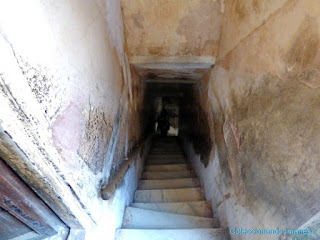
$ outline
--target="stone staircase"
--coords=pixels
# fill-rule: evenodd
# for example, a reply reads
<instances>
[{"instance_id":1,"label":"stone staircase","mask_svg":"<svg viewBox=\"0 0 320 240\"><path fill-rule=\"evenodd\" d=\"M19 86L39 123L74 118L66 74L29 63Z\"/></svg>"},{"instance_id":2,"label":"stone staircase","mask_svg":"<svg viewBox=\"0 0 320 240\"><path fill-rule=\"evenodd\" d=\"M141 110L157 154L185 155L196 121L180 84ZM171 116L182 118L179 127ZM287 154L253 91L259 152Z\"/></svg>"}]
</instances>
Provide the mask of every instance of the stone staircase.
<instances>
[{"instance_id":1,"label":"stone staircase","mask_svg":"<svg viewBox=\"0 0 320 240\"><path fill-rule=\"evenodd\" d=\"M146 162L145 168L137 190L134 197L134 201L125 211L122 228L117 230L115 240L210 240L225 240L229 239L228 229L218 228L219 224L217 219L213 218L211 206L211 202L205 200L204 192L200 185L199 181L191 167L186 161L182 151L175 137L170 137L162 138L158 137L153 139L152 147Z\"/></svg>"}]
</instances>

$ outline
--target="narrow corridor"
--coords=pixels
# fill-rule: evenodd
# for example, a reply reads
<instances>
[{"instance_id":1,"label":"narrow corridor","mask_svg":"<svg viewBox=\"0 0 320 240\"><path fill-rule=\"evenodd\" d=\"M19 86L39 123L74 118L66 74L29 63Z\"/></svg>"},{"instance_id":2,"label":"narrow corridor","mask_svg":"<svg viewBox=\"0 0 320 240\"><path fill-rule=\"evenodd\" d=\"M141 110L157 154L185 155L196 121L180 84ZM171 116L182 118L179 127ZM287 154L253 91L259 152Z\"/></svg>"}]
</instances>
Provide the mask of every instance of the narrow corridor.
<instances>
[{"instance_id":1,"label":"narrow corridor","mask_svg":"<svg viewBox=\"0 0 320 240\"><path fill-rule=\"evenodd\" d=\"M115 240L205 240L209 239L256 240L320 240L320 0L314 0L30 0L0 0L0 240Z\"/></svg>"}]
</instances>

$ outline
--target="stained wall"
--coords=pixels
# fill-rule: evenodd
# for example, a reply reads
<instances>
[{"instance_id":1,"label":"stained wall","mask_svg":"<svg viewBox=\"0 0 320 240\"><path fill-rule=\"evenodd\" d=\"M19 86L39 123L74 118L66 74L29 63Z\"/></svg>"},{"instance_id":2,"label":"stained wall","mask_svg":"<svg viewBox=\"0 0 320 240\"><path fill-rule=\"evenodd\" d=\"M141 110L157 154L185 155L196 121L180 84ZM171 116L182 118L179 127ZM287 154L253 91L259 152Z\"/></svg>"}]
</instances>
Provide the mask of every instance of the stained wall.
<instances>
[{"instance_id":1,"label":"stained wall","mask_svg":"<svg viewBox=\"0 0 320 240\"><path fill-rule=\"evenodd\" d=\"M186 148L190 155L206 189L206 196L212 200L214 208L222 226L250 229L255 228L263 229L270 228L295 228L313 229L313 234L305 239L317 239L319 235L319 227L315 224L320 208L317 200L320 196L319 161L320 152L318 146L320 131L319 121L320 117L319 84L319 18L320 4L314 1L230 1L226 0L222 26L221 37L216 65L207 78L208 86L199 89L200 95L208 92L209 104L199 102L207 112L207 119L213 113L213 125L209 128L215 132L210 136L214 144L207 168L199 156L188 144ZM261 236L232 235L232 239L261 239ZM279 236L268 236L264 239L278 239Z\"/></svg>"},{"instance_id":2,"label":"stained wall","mask_svg":"<svg viewBox=\"0 0 320 240\"><path fill-rule=\"evenodd\" d=\"M121 0L122 5L125 31L127 51L129 56L209 56L216 55L217 51L217 43L219 39L221 20L221 10L219 1L207 0L167 0L157 1L139 0L135 1L127 0Z\"/></svg>"},{"instance_id":3,"label":"stained wall","mask_svg":"<svg viewBox=\"0 0 320 240\"><path fill-rule=\"evenodd\" d=\"M84 227L90 240L90 234L94 234L95 238L108 236L113 239L114 230L121 225L122 212L134 191L137 169L133 169L129 178L116 195L126 196L113 201L104 201L99 197L101 185L107 181L115 169L114 165L126 157L131 148L140 140L140 114L142 109L137 107L143 100L143 87L134 76L132 77L124 49L123 29L120 5L102 0L92 1L25 1L16 0L0 2L0 121L2 137L1 157L8 160L21 176L57 213L71 227L78 228ZM13 156L14 148L18 151L21 158ZM127 125L128 118L134 122L135 126Z\"/></svg>"}]
</instances>

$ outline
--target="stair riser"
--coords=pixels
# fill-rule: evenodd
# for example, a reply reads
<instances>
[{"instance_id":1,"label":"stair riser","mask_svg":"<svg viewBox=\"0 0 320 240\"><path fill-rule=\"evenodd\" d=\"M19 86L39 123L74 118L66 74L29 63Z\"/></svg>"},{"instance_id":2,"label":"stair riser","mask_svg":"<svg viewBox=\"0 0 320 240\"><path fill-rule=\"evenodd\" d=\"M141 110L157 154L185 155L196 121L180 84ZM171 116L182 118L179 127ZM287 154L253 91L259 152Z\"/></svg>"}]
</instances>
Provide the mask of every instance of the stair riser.
<instances>
[{"instance_id":1,"label":"stair riser","mask_svg":"<svg viewBox=\"0 0 320 240\"><path fill-rule=\"evenodd\" d=\"M159 203L164 202L162 203L169 202L179 202L200 201L205 200L204 194L202 189L198 188L195 188L191 189L177 189L155 190L137 190L135 193L134 198L134 202L147 203Z\"/></svg>"},{"instance_id":2,"label":"stair riser","mask_svg":"<svg viewBox=\"0 0 320 240\"><path fill-rule=\"evenodd\" d=\"M164 171L176 171L191 170L191 166L189 165L183 164L179 164L177 165L146 165L145 167L145 171L155 172Z\"/></svg>"},{"instance_id":3,"label":"stair riser","mask_svg":"<svg viewBox=\"0 0 320 240\"><path fill-rule=\"evenodd\" d=\"M158 180L140 180L139 182L138 189L140 190L144 190L163 189L168 189L187 188L195 188L200 187L199 179L195 178L184 178L186 179L182 179Z\"/></svg>"},{"instance_id":4,"label":"stair riser","mask_svg":"<svg viewBox=\"0 0 320 240\"><path fill-rule=\"evenodd\" d=\"M197 176L191 171L172 171L170 172L144 172L141 179L146 180L168 179L187 178L193 178Z\"/></svg>"},{"instance_id":5,"label":"stair riser","mask_svg":"<svg viewBox=\"0 0 320 240\"><path fill-rule=\"evenodd\" d=\"M173 164L186 164L186 161L184 160L180 160L164 159L158 159L156 160L146 160L146 164L153 165L158 165Z\"/></svg>"},{"instance_id":6,"label":"stair riser","mask_svg":"<svg viewBox=\"0 0 320 240\"><path fill-rule=\"evenodd\" d=\"M172 213L186 215L204 217L208 218L212 218L213 214L210 201L199 201L197 202L191 202L169 203L132 203L130 206L137 208L155 211L162 212Z\"/></svg>"},{"instance_id":7,"label":"stair riser","mask_svg":"<svg viewBox=\"0 0 320 240\"><path fill-rule=\"evenodd\" d=\"M159 212L141 209L129 207L127 207L124 215L123 224L122 228L131 229L179 229L202 228L211 228L215 227L219 224L215 219L190 216L175 214Z\"/></svg>"}]
</instances>

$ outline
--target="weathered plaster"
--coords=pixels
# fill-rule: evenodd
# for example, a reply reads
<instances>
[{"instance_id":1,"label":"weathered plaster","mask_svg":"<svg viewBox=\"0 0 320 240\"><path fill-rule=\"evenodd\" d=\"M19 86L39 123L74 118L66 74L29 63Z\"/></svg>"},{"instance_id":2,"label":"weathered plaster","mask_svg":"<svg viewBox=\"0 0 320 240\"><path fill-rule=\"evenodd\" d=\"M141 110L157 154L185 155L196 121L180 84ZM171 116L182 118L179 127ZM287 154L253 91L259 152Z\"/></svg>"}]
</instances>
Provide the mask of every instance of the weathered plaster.
<instances>
[{"instance_id":1,"label":"weathered plaster","mask_svg":"<svg viewBox=\"0 0 320 240\"><path fill-rule=\"evenodd\" d=\"M0 94L1 154L46 202L70 226L89 228L88 238L97 239L107 236L113 239L114 229L120 226L124 208L131 200L141 166L141 161L129 170L124 182L111 202L103 202L99 197L100 186L112 176L146 128L148 102L143 95L144 87L138 78L190 78L197 79L193 93L178 83L169 89L166 84L153 83L157 88L149 88L151 96L172 95L185 97L186 109L182 109L195 125L179 125L183 131L192 128L198 134L184 140L185 148L193 163L222 226L250 228L298 227L306 222L316 226L313 220L319 211L319 133L320 129L319 72L320 5L318 1L304 0L259 1L175 0L69 1L31 2L14 0L0 4ZM201 69L198 64L206 64L216 56L218 61L213 71L207 72L211 65ZM233 239L248 239L247 236L233 236ZM123 8L124 26L122 22L121 7ZM195 109L194 114L187 115Z\"/></svg>"},{"instance_id":2,"label":"weathered plaster","mask_svg":"<svg viewBox=\"0 0 320 240\"><path fill-rule=\"evenodd\" d=\"M209 108L205 102L200 102L200 106L213 114L214 124L210 128L214 128L214 145L208 166L203 165L199 156L190 147L190 142L184 143L206 190L207 197L211 199L222 226L249 228L268 228L285 227L298 228L319 212L319 152L317 147L319 140L319 99L318 66L320 62L318 45L319 37L319 3L312 1L291 1L272 3L261 2L261 7L255 6L254 1L226 1L220 46L220 54L217 59L217 63L209 78ZM260 239L261 237L238 236L232 236L233 239ZM314 222L306 225L316 229ZM267 239L277 239L277 236L271 236ZM318 235L313 235L311 239L317 239ZM200 88L200 93L207 88Z\"/></svg>"},{"instance_id":3,"label":"weathered plaster","mask_svg":"<svg viewBox=\"0 0 320 240\"><path fill-rule=\"evenodd\" d=\"M264 0L250 0L246 1L240 0L225 0L224 18L222 22L221 32L221 36L219 48L219 57L222 58L230 51L234 48L253 31L257 29L266 22L273 15L277 13L278 9L282 7L285 3L291 1L291 0L268 1ZM232 31L232 37L228 34Z\"/></svg>"},{"instance_id":4,"label":"weathered plaster","mask_svg":"<svg viewBox=\"0 0 320 240\"><path fill-rule=\"evenodd\" d=\"M136 1L126 0L122 0L123 15L128 56L215 56L217 52L217 43L219 38L221 19L220 6L218 1L212 0L192 0L188 1L182 0L168 0L164 1L158 0L154 1L142 0Z\"/></svg>"},{"instance_id":5,"label":"weathered plaster","mask_svg":"<svg viewBox=\"0 0 320 240\"><path fill-rule=\"evenodd\" d=\"M112 240L115 228L120 226L122 211L133 193L133 188L126 186L122 193L128 195L111 203L102 200L99 195L104 173L109 178L111 167L103 171L103 166L107 163L111 166L114 159L119 160L136 144L142 134L139 127L142 109L137 107L143 100L142 88L136 78L132 79L127 57L123 52L123 37L120 31L115 33L107 30L116 22L121 25L122 18L120 9L111 16L106 7L111 5L104 0L90 1L70 1L28 2L16 0L0 3L0 99L1 104L0 123L4 133L11 137L2 139L1 155L17 172L58 215L69 227L74 227L73 231L76 236L77 228L95 232L96 239L109 236ZM116 139L116 151L113 156L106 155L114 127L120 124L121 130ZM116 119L117 111L126 105L123 118ZM16 148L24 153L22 158L13 158ZM126 115L136 123L129 128L126 123ZM14 144L15 148L4 147L10 139ZM129 178L132 183L139 177L131 174ZM111 220L106 216L114 214L118 217ZM121 95L125 96L121 103ZM134 171L140 168L133 167ZM108 26L106 18L110 21Z\"/></svg>"},{"instance_id":6,"label":"weathered plaster","mask_svg":"<svg viewBox=\"0 0 320 240\"><path fill-rule=\"evenodd\" d=\"M71 102L62 114L58 116L54 123L52 127L52 135L54 143L58 148L60 147L66 150L75 151L78 149L80 140L80 135L83 130L83 121L80 109L76 105L76 104Z\"/></svg>"}]
</instances>

